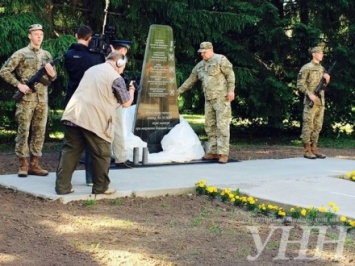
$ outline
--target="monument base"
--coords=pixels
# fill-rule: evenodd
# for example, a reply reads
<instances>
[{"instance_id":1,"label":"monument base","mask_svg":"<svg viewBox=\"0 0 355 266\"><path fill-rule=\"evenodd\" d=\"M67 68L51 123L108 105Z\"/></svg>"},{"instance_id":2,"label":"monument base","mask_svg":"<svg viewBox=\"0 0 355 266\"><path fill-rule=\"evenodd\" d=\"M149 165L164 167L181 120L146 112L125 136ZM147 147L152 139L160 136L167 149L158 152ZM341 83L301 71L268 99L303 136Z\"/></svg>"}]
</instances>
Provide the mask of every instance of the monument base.
<instances>
[{"instance_id":1,"label":"monument base","mask_svg":"<svg viewBox=\"0 0 355 266\"><path fill-rule=\"evenodd\" d=\"M162 146L161 144L150 144L148 143L147 145L149 153L157 153L163 151Z\"/></svg>"}]
</instances>

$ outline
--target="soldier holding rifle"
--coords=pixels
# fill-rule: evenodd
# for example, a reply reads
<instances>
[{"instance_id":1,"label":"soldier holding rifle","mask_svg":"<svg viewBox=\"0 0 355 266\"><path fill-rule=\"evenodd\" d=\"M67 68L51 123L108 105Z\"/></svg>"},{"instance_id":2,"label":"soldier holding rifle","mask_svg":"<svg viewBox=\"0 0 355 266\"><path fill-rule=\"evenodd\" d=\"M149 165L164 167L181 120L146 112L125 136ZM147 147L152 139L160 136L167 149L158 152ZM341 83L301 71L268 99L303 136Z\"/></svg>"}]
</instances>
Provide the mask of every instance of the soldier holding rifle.
<instances>
[{"instance_id":1,"label":"soldier holding rifle","mask_svg":"<svg viewBox=\"0 0 355 266\"><path fill-rule=\"evenodd\" d=\"M322 128L325 108L325 103L324 90L320 90L320 98L314 93L320 81L324 78L326 86L330 80L330 76L321 64L324 55L322 46L317 46L310 49L310 53L312 54L312 60L301 68L298 74L297 81L297 87L304 95L303 121L301 138L305 149L304 157L308 159L314 159L319 158L323 159L327 157L318 151L318 147L317 146L320 132Z\"/></svg>"},{"instance_id":2,"label":"soldier holding rifle","mask_svg":"<svg viewBox=\"0 0 355 266\"><path fill-rule=\"evenodd\" d=\"M42 169L39 163L39 159L42 155L42 149L45 137L45 132L48 113L48 86L56 77L56 72L51 63L52 57L48 51L41 49L44 36L42 25L38 24L32 24L28 30L28 37L30 41L29 45L15 52L5 63L0 72L0 76L7 82L15 87L24 94L23 98L16 104L16 119L18 123L18 130L16 140L15 152L20 161L20 166L18 174L19 177L27 177L28 174L44 176L48 175L48 171ZM26 83L41 67L45 67L45 73L41 79L33 86L35 90L31 90ZM31 129L31 139L28 146L29 130ZM30 157L30 165L28 165L28 157Z\"/></svg>"}]
</instances>

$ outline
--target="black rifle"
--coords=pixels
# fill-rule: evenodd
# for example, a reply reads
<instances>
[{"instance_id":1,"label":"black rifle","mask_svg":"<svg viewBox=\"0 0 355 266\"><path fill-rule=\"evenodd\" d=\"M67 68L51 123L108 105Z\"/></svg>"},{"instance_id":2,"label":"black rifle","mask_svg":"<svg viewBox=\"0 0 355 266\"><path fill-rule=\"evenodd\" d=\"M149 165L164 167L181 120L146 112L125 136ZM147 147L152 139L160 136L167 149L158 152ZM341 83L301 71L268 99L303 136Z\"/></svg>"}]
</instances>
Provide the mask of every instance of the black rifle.
<instances>
[{"instance_id":1,"label":"black rifle","mask_svg":"<svg viewBox=\"0 0 355 266\"><path fill-rule=\"evenodd\" d=\"M325 89L326 85L326 81L324 77L322 77L314 92L315 95L319 98L321 98L320 92ZM330 67L328 71L326 71L324 72L330 74L335 65L337 61L335 61L331 67ZM311 108L312 108L314 104L315 103L311 100L310 99L309 106Z\"/></svg>"},{"instance_id":2,"label":"black rifle","mask_svg":"<svg viewBox=\"0 0 355 266\"><path fill-rule=\"evenodd\" d=\"M43 66L26 82L26 85L30 88L33 93L37 91L36 90L34 86L36 82L40 82L44 84L44 85L48 85L51 83L47 81L48 82L43 81L43 76L46 72L45 67ZM25 94L19 90L11 97L16 101L14 102L19 102L23 97ZM60 61L62 57L58 57L49 63L53 66Z\"/></svg>"}]
</instances>

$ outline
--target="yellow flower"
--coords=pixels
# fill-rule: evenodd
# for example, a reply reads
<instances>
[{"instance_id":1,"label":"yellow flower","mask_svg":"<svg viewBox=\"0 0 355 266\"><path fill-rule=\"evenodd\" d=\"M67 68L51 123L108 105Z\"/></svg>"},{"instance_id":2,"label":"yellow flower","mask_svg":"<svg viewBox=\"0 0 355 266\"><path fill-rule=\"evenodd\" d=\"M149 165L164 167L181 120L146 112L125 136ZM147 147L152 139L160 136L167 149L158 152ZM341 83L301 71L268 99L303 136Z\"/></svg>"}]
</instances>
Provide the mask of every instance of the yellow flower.
<instances>
[{"instance_id":1,"label":"yellow flower","mask_svg":"<svg viewBox=\"0 0 355 266\"><path fill-rule=\"evenodd\" d=\"M352 179L354 182L355 180L355 176L352 176L351 180Z\"/></svg>"},{"instance_id":2,"label":"yellow flower","mask_svg":"<svg viewBox=\"0 0 355 266\"><path fill-rule=\"evenodd\" d=\"M334 202L329 202L329 206L333 208L334 207L336 206Z\"/></svg>"},{"instance_id":3,"label":"yellow flower","mask_svg":"<svg viewBox=\"0 0 355 266\"><path fill-rule=\"evenodd\" d=\"M333 210L334 212L338 212L339 210L339 208L335 206L334 205Z\"/></svg>"},{"instance_id":4,"label":"yellow flower","mask_svg":"<svg viewBox=\"0 0 355 266\"><path fill-rule=\"evenodd\" d=\"M325 207L321 207L317 209L322 213L325 213L327 210L327 208Z\"/></svg>"},{"instance_id":5,"label":"yellow flower","mask_svg":"<svg viewBox=\"0 0 355 266\"><path fill-rule=\"evenodd\" d=\"M278 210L278 206L274 205L276 206L269 204L268 207L270 210Z\"/></svg>"},{"instance_id":6,"label":"yellow flower","mask_svg":"<svg viewBox=\"0 0 355 266\"><path fill-rule=\"evenodd\" d=\"M341 222L344 222L348 219L344 216L341 216L340 219Z\"/></svg>"},{"instance_id":7,"label":"yellow flower","mask_svg":"<svg viewBox=\"0 0 355 266\"><path fill-rule=\"evenodd\" d=\"M217 192L217 188L212 186L209 186L206 188L207 192L212 193Z\"/></svg>"},{"instance_id":8,"label":"yellow flower","mask_svg":"<svg viewBox=\"0 0 355 266\"><path fill-rule=\"evenodd\" d=\"M247 199L250 205L251 203L252 205L256 203L255 199L251 197L247 198Z\"/></svg>"},{"instance_id":9,"label":"yellow flower","mask_svg":"<svg viewBox=\"0 0 355 266\"><path fill-rule=\"evenodd\" d=\"M347 179L350 179L352 174L350 173L352 172L347 172L349 173L346 173L344 177Z\"/></svg>"},{"instance_id":10,"label":"yellow flower","mask_svg":"<svg viewBox=\"0 0 355 266\"><path fill-rule=\"evenodd\" d=\"M199 181L195 184L199 187L204 187L206 182L205 180L201 180Z\"/></svg>"},{"instance_id":11,"label":"yellow flower","mask_svg":"<svg viewBox=\"0 0 355 266\"><path fill-rule=\"evenodd\" d=\"M304 216L306 216L307 212L307 210L306 209L302 209L301 211L301 215Z\"/></svg>"},{"instance_id":12,"label":"yellow flower","mask_svg":"<svg viewBox=\"0 0 355 266\"><path fill-rule=\"evenodd\" d=\"M280 216L285 216L286 214L284 211L280 210L278 212L279 217Z\"/></svg>"},{"instance_id":13,"label":"yellow flower","mask_svg":"<svg viewBox=\"0 0 355 266\"><path fill-rule=\"evenodd\" d=\"M236 199L234 197L230 199L231 202L235 202Z\"/></svg>"}]
</instances>

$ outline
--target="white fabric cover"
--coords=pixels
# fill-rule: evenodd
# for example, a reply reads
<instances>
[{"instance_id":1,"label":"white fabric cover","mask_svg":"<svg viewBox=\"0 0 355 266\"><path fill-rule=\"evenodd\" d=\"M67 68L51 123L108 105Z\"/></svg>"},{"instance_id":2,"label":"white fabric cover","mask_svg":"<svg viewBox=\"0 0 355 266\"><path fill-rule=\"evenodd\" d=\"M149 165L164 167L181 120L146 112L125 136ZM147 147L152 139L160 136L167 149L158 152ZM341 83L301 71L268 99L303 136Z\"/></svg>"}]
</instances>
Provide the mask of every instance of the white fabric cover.
<instances>
[{"instance_id":1,"label":"white fabric cover","mask_svg":"<svg viewBox=\"0 0 355 266\"><path fill-rule=\"evenodd\" d=\"M163 151L156 153L150 153L148 156L148 164L179 162L187 162L194 160L201 159L205 152L198 137L186 120L180 115L180 123L175 126L168 134L164 136L161 143ZM132 132L136 106L134 105L128 108L123 108L123 112L125 124L126 152L128 160L133 161L133 147L139 147L139 161L142 161L143 147L147 147L147 143L142 141L139 137L134 135Z\"/></svg>"}]
</instances>

